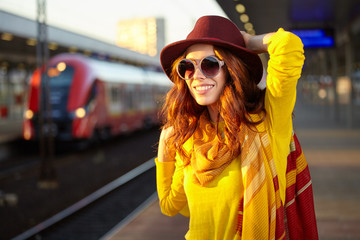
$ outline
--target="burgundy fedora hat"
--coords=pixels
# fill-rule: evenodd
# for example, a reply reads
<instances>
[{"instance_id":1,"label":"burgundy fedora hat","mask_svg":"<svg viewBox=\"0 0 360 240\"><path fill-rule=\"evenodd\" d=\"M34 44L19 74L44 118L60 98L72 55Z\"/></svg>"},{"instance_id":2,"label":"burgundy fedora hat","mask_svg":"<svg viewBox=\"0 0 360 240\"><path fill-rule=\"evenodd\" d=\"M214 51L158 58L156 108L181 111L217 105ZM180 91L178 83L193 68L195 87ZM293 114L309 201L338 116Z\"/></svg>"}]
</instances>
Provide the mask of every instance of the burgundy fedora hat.
<instances>
[{"instance_id":1,"label":"burgundy fedora hat","mask_svg":"<svg viewBox=\"0 0 360 240\"><path fill-rule=\"evenodd\" d=\"M259 83L262 77L263 69L262 63L258 55L245 47L245 43L241 32L233 22L226 18L218 16L204 16L199 18L194 27L185 40L178 41L170 44L164 47L160 55L160 59L163 69L169 78L170 78L173 61L186 51L187 48L196 43L206 43L222 47L229 50L245 62L252 74L254 74L256 83Z\"/></svg>"}]
</instances>

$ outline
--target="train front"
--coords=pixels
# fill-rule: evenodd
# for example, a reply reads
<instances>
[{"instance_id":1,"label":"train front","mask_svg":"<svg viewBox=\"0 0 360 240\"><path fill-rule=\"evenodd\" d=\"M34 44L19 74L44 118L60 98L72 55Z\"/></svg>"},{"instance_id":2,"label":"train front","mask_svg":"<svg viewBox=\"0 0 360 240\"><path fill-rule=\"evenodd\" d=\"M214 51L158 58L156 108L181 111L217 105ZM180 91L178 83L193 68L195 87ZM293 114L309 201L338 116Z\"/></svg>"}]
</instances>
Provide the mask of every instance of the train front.
<instances>
[{"instance_id":1,"label":"train front","mask_svg":"<svg viewBox=\"0 0 360 240\"><path fill-rule=\"evenodd\" d=\"M40 139L41 135L46 136L52 135L56 140L66 141L80 138L88 138L90 133L85 125L80 133L78 129L74 129L75 124L78 128L80 122L87 122L87 104L91 95L91 86L94 84L91 75L91 70L86 64L83 59L74 55L65 54L57 56L49 61L49 66L40 74L39 68L35 71L30 81L28 101L28 105L24 115L23 130L23 137L27 140L36 140Z\"/></svg>"}]
</instances>

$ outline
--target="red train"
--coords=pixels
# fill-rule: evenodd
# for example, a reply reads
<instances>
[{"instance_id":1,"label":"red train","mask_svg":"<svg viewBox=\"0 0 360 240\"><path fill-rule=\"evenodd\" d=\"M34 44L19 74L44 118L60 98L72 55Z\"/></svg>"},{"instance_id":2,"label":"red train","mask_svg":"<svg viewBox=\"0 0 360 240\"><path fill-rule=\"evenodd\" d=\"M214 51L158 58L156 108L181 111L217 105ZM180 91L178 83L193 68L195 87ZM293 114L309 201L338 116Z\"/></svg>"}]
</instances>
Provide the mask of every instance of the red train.
<instances>
[{"instance_id":1,"label":"red train","mask_svg":"<svg viewBox=\"0 0 360 240\"><path fill-rule=\"evenodd\" d=\"M51 132L55 139L63 141L82 139L90 139L97 136L102 138L117 135L159 123L158 114L163 97L170 88L171 83L164 73L149 70L139 67L123 64L97 60L78 54L60 54L50 59L47 70L49 94L47 112L42 111L44 121L43 128L45 133ZM23 136L25 140L38 139L40 127L39 120L39 110L44 108L46 103L44 93L46 84L40 83L40 70L35 70L30 82L28 101L23 124ZM51 115L50 127L46 120Z\"/></svg>"}]
</instances>

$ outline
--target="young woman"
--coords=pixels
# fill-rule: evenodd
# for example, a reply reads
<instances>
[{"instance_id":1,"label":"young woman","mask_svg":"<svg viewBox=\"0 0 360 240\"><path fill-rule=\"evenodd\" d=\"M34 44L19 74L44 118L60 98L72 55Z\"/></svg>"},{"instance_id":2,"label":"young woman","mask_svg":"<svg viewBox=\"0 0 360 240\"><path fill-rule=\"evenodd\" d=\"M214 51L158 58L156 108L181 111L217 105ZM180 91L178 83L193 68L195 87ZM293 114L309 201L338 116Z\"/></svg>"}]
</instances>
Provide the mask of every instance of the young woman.
<instances>
[{"instance_id":1,"label":"young woman","mask_svg":"<svg viewBox=\"0 0 360 240\"><path fill-rule=\"evenodd\" d=\"M189 229L185 239L285 239L284 209L286 189L287 158L289 154L289 144L292 138L292 114L296 97L296 85L301 73L304 60L303 45L298 37L280 28L276 33L254 36L241 32L230 20L217 16L204 16L197 21L194 28L185 40L179 41L166 46L161 53L161 63L165 72L174 84L173 88L169 91L164 108L165 121L160 138L157 161L157 186L161 209L164 214L171 216L181 213L190 217ZM270 56L267 72L267 89L262 91L257 86L263 76L263 66L257 53L268 52Z\"/></svg>"}]
</instances>

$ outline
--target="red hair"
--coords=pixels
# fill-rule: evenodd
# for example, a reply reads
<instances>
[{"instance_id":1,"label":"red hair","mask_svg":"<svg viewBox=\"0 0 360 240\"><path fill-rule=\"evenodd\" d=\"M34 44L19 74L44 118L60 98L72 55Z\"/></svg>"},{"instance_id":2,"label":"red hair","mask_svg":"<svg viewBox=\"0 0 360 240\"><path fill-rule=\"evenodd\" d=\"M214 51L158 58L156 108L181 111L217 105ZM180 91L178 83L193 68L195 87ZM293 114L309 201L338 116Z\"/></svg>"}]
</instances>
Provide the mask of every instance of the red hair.
<instances>
[{"instance_id":1,"label":"red hair","mask_svg":"<svg viewBox=\"0 0 360 240\"><path fill-rule=\"evenodd\" d=\"M264 103L265 90L260 90L255 82L254 75L248 69L247 65L240 59L225 49L214 46L214 52L217 57L225 62L224 68L227 78L225 86L219 100L219 114L225 122L224 133L225 137L222 141L228 146L234 158L240 154L240 148L241 144L238 135L241 123L250 126L255 125L263 121L266 113ZM186 157L187 155L182 146L192 135L196 130L200 116L208 107L199 105L191 95L186 82L179 77L176 71L177 64L184 56L184 54L174 61L172 67L171 78L175 84L172 89L168 92L162 112L164 121L164 128L173 127L173 134L167 140L166 145L169 151L171 157L175 157L175 153L177 150L181 157ZM249 119L249 114L260 114L262 117L259 122L254 122Z\"/></svg>"}]
</instances>

